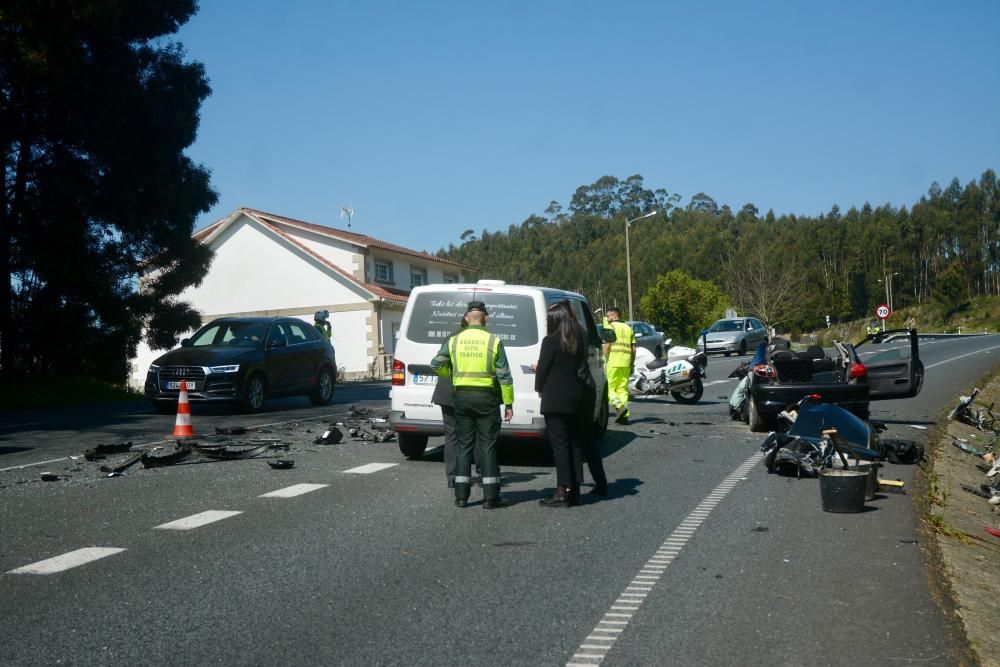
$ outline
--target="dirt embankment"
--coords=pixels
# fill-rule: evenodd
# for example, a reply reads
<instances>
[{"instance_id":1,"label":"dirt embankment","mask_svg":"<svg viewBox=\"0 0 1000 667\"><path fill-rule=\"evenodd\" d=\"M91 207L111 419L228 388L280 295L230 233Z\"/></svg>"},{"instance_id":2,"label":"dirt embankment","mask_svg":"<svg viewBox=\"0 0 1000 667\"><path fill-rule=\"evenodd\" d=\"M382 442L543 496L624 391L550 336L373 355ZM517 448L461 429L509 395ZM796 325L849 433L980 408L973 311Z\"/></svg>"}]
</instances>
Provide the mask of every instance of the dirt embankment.
<instances>
[{"instance_id":1,"label":"dirt embankment","mask_svg":"<svg viewBox=\"0 0 1000 667\"><path fill-rule=\"evenodd\" d=\"M972 491L991 492L980 485L1000 484L1000 474L987 478L989 456L984 458L957 445L983 452L999 449L997 435L956 421L949 421L945 410L928 440L927 461L923 467L918 501L929 541L931 578L936 581L946 607L951 608L965 632L973 659L986 666L1000 667L1000 538L989 533L985 528L1000 529L1000 508ZM1000 407L1000 373L993 372L980 382L981 391L972 408L984 408L995 402ZM994 427L1000 430L1000 420Z\"/></svg>"}]
</instances>

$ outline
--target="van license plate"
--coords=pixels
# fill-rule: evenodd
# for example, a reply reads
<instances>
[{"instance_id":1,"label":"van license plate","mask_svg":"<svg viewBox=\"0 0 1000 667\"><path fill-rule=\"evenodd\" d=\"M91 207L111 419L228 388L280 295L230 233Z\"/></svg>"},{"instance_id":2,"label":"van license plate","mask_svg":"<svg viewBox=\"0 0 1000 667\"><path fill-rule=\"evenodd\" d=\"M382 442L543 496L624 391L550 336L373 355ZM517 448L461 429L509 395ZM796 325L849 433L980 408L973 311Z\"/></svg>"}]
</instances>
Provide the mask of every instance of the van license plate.
<instances>
[{"instance_id":1,"label":"van license plate","mask_svg":"<svg viewBox=\"0 0 1000 667\"><path fill-rule=\"evenodd\" d=\"M419 374L413 374L413 383L416 385L436 385L437 379L437 375Z\"/></svg>"}]
</instances>

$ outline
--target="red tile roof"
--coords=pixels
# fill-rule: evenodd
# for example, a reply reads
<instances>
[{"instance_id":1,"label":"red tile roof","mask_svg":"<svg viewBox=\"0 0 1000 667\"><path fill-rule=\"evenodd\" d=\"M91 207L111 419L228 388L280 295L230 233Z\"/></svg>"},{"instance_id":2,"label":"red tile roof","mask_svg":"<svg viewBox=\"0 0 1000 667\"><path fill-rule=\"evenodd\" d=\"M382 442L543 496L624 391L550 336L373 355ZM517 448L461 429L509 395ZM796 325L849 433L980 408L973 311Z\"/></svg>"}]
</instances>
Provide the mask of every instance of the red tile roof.
<instances>
[{"instance_id":1,"label":"red tile roof","mask_svg":"<svg viewBox=\"0 0 1000 667\"><path fill-rule=\"evenodd\" d=\"M425 253L382 241L369 236L285 217L250 208L244 207L238 210L257 219L265 219L286 224L291 226L310 231L329 237L349 242L362 247L368 247L381 249L450 265L469 271L475 271L474 267L448 260Z\"/></svg>"},{"instance_id":2,"label":"red tile roof","mask_svg":"<svg viewBox=\"0 0 1000 667\"><path fill-rule=\"evenodd\" d=\"M291 236L279 229L276 225L253 216L260 223L322 264L338 273L351 282L363 288L375 296L385 300L404 303L408 300L408 291L392 288L388 288L372 283L366 283L357 279L354 276L328 260Z\"/></svg>"}]
</instances>

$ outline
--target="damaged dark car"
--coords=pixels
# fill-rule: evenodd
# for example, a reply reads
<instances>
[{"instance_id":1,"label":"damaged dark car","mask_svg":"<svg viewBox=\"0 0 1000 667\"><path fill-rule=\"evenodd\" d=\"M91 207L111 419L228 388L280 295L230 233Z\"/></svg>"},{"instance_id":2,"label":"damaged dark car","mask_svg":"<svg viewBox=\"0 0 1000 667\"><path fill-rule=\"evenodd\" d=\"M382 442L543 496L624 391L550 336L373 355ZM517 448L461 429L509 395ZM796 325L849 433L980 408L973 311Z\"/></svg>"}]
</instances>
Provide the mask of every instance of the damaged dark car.
<instances>
[{"instance_id":1,"label":"damaged dark car","mask_svg":"<svg viewBox=\"0 0 1000 667\"><path fill-rule=\"evenodd\" d=\"M869 419L869 401L914 397L919 393L923 385L924 368L919 356L918 336L916 329L897 329L870 335L856 345L834 340L834 354L829 356L817 345L796 353L777 340L755 359L750 370L744 418L753 431L773 430L779 415L790 406L796 404L805 396L816 395L824 402L838 405L863 419ZM872 351L871 344L879 344L880 350Z\"/></svg>"},{"instance_id":2,"label":"damaged dark car","mask_svg":"<svg viewBox=\"0 0 1000 667\"><path fill-rule=\"evenodd\" d=\"M337 367L333 346L312 326L297 318L270 317L266 318L223 318L212 321L182 342L182 346L156 359L147 372L144 393L159 413L175 412L181 384L185 382L190 403L232 403L249 412L261 411L266 398L293 395L307 395L316 406L329 404L333 396Z\"/></svg>"}]
</instances>

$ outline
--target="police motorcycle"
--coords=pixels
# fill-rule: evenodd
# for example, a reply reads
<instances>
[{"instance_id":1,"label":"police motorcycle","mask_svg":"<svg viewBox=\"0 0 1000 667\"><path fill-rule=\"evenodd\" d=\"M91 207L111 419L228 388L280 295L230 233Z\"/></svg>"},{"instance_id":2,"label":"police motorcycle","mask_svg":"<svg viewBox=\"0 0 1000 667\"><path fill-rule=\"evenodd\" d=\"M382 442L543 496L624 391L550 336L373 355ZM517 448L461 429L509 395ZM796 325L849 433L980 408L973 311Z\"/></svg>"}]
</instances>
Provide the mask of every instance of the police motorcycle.
<instances>
[{"instance_id":1,"label":"police motorcycle","mask_svg":"<svg viewBox=\"0 0 1000 667\"><path fill-rule=\"evenodd\" d=\"M649 350L637 346L633 371L627 386L631 397L641 397L671 394L677 402L687 404L698 403L704 392L703 380L706 376L707 355L693 348L681 346L669 347L672 341L668 339L664 342L668 348L667 359L657 359Z\"/></svg>"}]
</instances>

